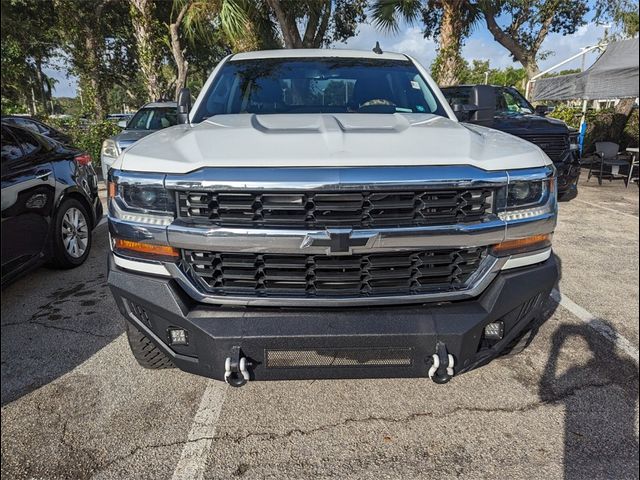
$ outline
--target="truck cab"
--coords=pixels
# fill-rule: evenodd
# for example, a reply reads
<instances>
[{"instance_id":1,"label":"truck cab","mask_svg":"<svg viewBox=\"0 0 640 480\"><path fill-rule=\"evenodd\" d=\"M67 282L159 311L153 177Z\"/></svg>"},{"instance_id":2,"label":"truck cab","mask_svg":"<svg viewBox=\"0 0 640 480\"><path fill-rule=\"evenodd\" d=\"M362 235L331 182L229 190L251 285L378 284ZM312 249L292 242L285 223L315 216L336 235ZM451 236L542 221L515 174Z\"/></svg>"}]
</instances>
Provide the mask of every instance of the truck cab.
<instances>
[{"instance_id":1,"label":"truck cab","mask_svg":"<svg viewBox=\"0 0 640 480\"><path fill-rule=\"evenodd\" d=\"M489 85L461 85L459 86L442 88L442 92L460 120L499 130L524 139L538 145L552 160L558 172L558 194L560 199L568 200L577 196L577 184L580 172L580 156L578 142L578 131L569 127L560 120L547 117L548 107L542 106L534 108L518 90L512 87Z\"/></svg>"}]
</instances>

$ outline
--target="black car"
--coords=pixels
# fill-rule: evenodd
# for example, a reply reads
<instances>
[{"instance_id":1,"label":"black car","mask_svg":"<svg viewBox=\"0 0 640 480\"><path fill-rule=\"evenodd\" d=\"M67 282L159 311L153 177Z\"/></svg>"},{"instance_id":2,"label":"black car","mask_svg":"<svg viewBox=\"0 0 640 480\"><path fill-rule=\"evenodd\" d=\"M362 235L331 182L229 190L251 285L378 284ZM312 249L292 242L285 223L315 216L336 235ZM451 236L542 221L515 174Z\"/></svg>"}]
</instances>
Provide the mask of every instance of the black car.
<instances>
[{"instance_id":1,"label":"black car","mask_svg":"<svg viewBox=\"0 0 640 480\"><path fill-rule=\"evenodd\" d=\"M45 136L65 145L72 145L72 140L70 136L42 122L31 117L23 116L2 116L2 122L24 128Z\"/></svg>"},{"instance_id":2,"label":"black car","mask_svg":"<svg viewBox=\"0 0 640 480\"><path fill-rule=\"evenodd\" d=\"M91 232L102 216L102 205L98 196L97 176L89 155L26 129L20 128L3 121L1 125L1 276L3 285L22 273L45 263L61 268L71 268L81 265L89 254L91 246Z\"/></svg>"},{"instance_id":3,"label":"black car","mask_svg":"<svg viewBox=\"0 0 640 480\"><path fill-rule=\"evenodd\" d=\"M578 131L569 127L562 121L544 116L549 112L545 106L534 108L516 88L487 85L461 85L453 87L442 88L443 93L460 120L503 131L529 141L539 146L554 163L558 172L558 195L560 199L570 199L577 195L577 184L580 172L580 156L578 144Z\"/></svg>"}]
</instances>

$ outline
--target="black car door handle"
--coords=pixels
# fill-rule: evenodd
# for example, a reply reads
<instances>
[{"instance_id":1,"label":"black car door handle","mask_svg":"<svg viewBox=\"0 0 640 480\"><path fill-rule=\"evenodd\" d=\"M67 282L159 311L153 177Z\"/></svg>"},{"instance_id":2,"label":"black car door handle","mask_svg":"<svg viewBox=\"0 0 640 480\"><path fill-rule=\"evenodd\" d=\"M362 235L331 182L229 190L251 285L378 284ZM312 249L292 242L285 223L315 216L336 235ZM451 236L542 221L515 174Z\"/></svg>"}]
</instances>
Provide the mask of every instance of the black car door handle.
<instances>
[{"instance_id":1,"label":"black car door handle","mask_svg":"<svg viewBox=\"0 0 640 480\"><path fill-rule=\"evenodd\" d=\"M38 170L35 174L35 178L37 178L43 180L43 181L48 179L48 177L52 174L52 170L48 169L41 169L43 170Z\"/></svg>"}]
</instances>

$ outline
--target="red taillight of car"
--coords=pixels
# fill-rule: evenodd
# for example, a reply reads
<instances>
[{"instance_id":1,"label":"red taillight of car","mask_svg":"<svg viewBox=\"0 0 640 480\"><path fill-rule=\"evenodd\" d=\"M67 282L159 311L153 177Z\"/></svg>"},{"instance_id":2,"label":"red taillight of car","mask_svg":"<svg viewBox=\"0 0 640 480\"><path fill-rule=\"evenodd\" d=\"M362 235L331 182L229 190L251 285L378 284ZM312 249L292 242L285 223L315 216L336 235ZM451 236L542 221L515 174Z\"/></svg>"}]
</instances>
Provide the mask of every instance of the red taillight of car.
<instances>
[{"instance_id":1,"label":"red taillight of car","mask_svg":"<svg viewBox=\"0 0 640 480\"><path fill-rule=\"evenodd\" d=\"M87 153L83 153L76 156L75 155L75 160L77 164L85 166L91 164L92 160L91 156Z\"/></svg>"}]
</instances>

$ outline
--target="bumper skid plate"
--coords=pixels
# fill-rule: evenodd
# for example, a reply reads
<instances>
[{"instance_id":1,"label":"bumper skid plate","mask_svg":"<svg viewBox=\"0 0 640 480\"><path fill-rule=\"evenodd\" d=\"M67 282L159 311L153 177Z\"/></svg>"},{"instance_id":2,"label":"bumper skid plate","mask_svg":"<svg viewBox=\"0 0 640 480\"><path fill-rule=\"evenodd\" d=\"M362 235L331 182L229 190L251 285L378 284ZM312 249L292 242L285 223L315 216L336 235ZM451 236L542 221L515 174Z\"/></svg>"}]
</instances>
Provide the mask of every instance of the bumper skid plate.
<instances>
[{"instance_id":1,"label":"bumper skid plate","mask_svg":"<svg viewBox=\"0 0 640 480\"><path fill-rule=\"evenodd\" d=\"M555 261L553 257L541 264L501 272L478 298L469 300L423 304L329 309L215 306L196 303L178 285L175 280L130 273L109 262L109 284L122 315L147 336L183 370L240 386L251 380L384 378L430 377L438 383L445 383L452 377L486 363L504 351L535 323L542 322L542 307L555 283L558 275ZM504 323L504 337L498 340L485 339L483 334L485 326L497 320ZM173 328L188 330L188 345L168 345L167 332Z\"/></svg>"}]
</instances>

